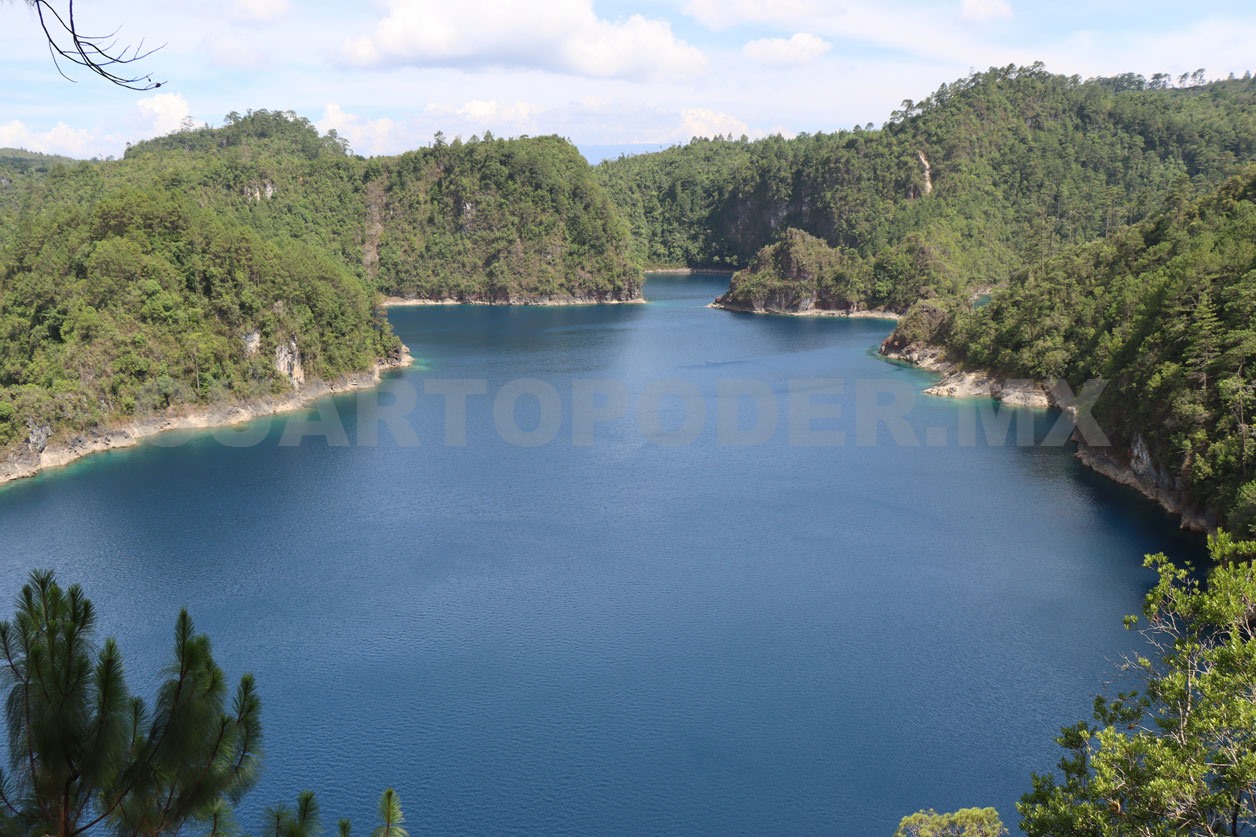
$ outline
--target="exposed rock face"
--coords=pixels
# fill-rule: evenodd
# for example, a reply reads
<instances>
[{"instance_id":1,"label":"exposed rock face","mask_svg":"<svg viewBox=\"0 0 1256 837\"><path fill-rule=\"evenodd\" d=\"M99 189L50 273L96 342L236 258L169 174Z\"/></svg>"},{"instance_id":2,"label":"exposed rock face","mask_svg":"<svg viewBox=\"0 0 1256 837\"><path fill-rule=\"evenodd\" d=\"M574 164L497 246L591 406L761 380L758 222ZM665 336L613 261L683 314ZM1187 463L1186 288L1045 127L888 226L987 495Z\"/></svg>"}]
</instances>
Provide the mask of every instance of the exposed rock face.
<instances>
[{"instance_id":1,"label":"exposed rock face","mask_svg":"<svg viewBox=\"0 0 1256 837\"><path fill-rule=\"evenodd\" d=\"M51 428L47 425L30 424L29 429L29 433L27 443L28 448L33 454L37 455L42 454L46 447L51 434Z\"/></svg>"},{"instance_id":2,"label":"exposed rock face","mask_svg":"<svg viewBox=\"0 0 1256 837\"><path fill-rule=\"evenodd\" d=\"M260 331L254 330L243 337L244 348L246 356L252 357L258 354L260 350L261 340Z\"/></svg>"},{"instance_id":3,"label":"exposed rock face","mask_svg":"<svg viewBox=\"0 0 1256 837\"><path fill-rule=\"evenodd\" d=\"M954 398L992 398L1014 406L1042 409L1058 406L1052 394L1042 382L1024 380L1008 379L982 371L967 371L947 359L943 349L930 344L914 343L896 347L897 332L883 342L880 351L881 355L911 364L926 370L939 373L942 377L938 383L924 390L925 394Z\"/></svg>"},{"instance_id":4,"label":"exposed rock face","mask_svg":"<svg viewBox=\"0 0 1256 837\"><path fill-rule=\"evenodd\" d=\"M286 376L294 389L299 391L304 384L306 379L301 356L295 337L279 343L276 349L276 358L275 365L278 372L282 375Z\"/></svg>"},{"instance_id":5,"label":"exposed rock face","mask_svg":"<svg viewBox=\"0 0 1256 837\"><path fill-rule=\"evenodd\" d=\"M1115 445L1104 447L1089 446L1074 432L1073 439L1077 446L1076 457L1088 467L1121 484L1134 488L1172 514L1180 518L1182 528L1204 532L1214 530L1219 522L1216 516L1193 505L1188 499L1189 494L1184 478L1155 462L1142 436L1137 434L1128 446ZM1027 380L1011 380L980 370L964 370L948 359L940 347L926 343L907 342L897 331L881 345L880 354L941 374L942 380L923 391L927 394L953 398L976 397L993 398L1009 405L1043 409L1056 408L1068 411L1076 410L1073 405L1059 403L1054 393L1040 382Z\"/></svg>"},{"instance_id":6,"label":"exposed rock face","mask_svg":"<svg viewBox=\"0 0 1256 837\"><path fill-rule=\"evenodd\" d=\"M389 297L383 301L384 306L456 305L460 304L483 305L526 305L549 306L636 303L644 303L639 284L620 291L608 291L577 295L553 295L525 294L505 292L463 293L456 296L436 298L421 298Z\"/></svg>"},{"instance_id":7,"label":"exposed rock face","mask_svg":"<svg viewBox=\"0 0 1256 837\"><path fill-rule=\"evenodd\" d=\"M927 158L922 150L918 150L917 155L923 167L923 195L929 195L933 189L933 184L931 174L931 167Z\"/></svg>"},{"instance_id":8,"label":"exposed rock face","mask_svg":"<svg viewBox=\"0 0 1256 837\"><path fill-rule=\"evenodd\" d=\"M1084 464L1116 482L1134 488L1172 514L1180 517L1182 529L1204 532L1214 531L1220 522L1214 514L1196 507L1188 501L1185 481L1181 475L1175 475L1153 460L1141 435L1136 435L1129 448L1119 447L1097 448L1079 443L1076 456Z\"/></svg>"},{"instance_id":9,"label":"exposed rock face","mask_svg":"<svg viewBox=\"0 0 1256 837\"><path fill-rule=\"evenodd\" d=\"M247 201L251 203L257 203L263 200L269 200L273 198L275 194L275 186L269 181L265 181L260 183L255 183L244 188L244 196Z\"/></svg>"},{"instance_id":10,"label":"exposed rock face","mask_svg":"<svg viewBox=\"0 0 1256 837\"><path fill-rule=\"evenodd\" d=\"M794 287L773 288L762 293L747 296L737 294L732 291L716 299L712 306L722 309L762 314L767 313L803 313L815 311L817 307L817 297L815 293L804 286Z\"/></svg>"},{"instance_id":11,"label":"exposed rock face","mask_svg":"<svg viewBox=\"0 0 1256 837\"><path fill-rule=\"evenodd\" d=\"M363 264L369 277L373 280L377 279L379 271L379 249L384 229L384 211L387 183L382 179L375 179L367 184L365 190L367 214L363 247Z\"/></svg>"}]
</instances>

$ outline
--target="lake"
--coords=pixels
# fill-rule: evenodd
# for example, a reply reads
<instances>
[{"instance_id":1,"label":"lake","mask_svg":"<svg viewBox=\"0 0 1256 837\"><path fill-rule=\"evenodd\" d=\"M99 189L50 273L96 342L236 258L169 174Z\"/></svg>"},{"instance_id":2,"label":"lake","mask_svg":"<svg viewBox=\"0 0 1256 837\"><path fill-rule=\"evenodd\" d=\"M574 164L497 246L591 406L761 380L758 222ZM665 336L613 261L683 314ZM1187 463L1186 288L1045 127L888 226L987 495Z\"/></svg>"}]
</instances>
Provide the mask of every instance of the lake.
<instances>
[{"instance_id":1,"label":"lake","mask_svg":"<svg viewBox=\"0 0 1256 837\"><path fill-rule=\"evenodd\" d=\"M1144 499L1081 468L1066 446L1016 445L1016 426L999 439L989 403L921 396L931 376L878 358L875 348L893 327L888 321L754 316L708 309L727 276L651 276L645 305L537 308L466 306L391 309L391 323L419 361L374 392L326 398L307 413L260 420L240 430L162 436L135 449L103 454L0 490L0 555L10 603L31 567L51 567L63 583L81 582L125 654L131 688L151 698L159 667L169 659L176 611L186 605L232 680L253 671L264 703L266 769L242 808L242 826L255 830L263 807L317 791L326 827L346 815L368 834L381 790L396 787L412 834L891 834L900 818L919 809L994 805L1015 831L1014 800L1058 760L1057 728L1081 720L1137 638L1121 627L1154 581L1141 556L1162 549L1182 560L1202 558L1202 544ZM1058 416L1023 409L999 414L1042 439Z\"/></svg>"}]
</instances>

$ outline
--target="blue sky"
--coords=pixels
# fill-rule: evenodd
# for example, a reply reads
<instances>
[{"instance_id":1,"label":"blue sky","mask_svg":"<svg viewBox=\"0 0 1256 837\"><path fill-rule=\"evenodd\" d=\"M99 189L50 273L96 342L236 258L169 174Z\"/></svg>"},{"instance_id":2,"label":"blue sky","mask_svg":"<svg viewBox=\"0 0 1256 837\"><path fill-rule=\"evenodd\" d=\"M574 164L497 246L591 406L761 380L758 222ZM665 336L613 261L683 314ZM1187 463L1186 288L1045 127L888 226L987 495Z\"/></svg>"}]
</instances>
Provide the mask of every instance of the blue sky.
<instances>
[{"instance_id":1,"label":"blue sky","mask_svg":"<svg viewBox=\"0 0 1256 837\"><path fill-rule=\"evenodd\" d=\"M325 0L102 0L78 5L84 27L105 33L119 27L121 41L165 46L143 64L164 87L144 94L118 89L78 71L68 83L55 71L32 12L21 0L0 2L0 144L82 157L120 155L128 142L174 131L185 118L217 126L227 112L263 108L295 111L325 129L336 128L362 154L391 154L430 143L434 134L561 134L580 146L669 145L697 136L816 132L882 122L904 98L922 99L942 83L991 66L1042 60L1051 71L1082 76L1207 70L1210 79L1256 69L1256 5L1247 0L1202 3L996 0L841 0L528 0L379 0L361 3Z\"/></svg>"}]
</instances>

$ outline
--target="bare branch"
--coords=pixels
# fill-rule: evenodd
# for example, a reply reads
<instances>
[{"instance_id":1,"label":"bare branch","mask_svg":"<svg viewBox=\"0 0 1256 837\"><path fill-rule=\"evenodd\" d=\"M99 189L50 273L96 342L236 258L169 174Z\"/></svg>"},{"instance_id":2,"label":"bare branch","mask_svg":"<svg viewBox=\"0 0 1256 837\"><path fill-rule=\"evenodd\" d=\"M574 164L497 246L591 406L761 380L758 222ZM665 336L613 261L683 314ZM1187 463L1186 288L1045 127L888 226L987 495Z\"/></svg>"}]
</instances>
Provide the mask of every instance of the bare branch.
<instances>
[{"instance_id":1,"label":"bare branch","mask_svg":"<svg viewBox=\"0 0 1256 837\"><path fill-rule=\"evenodd\" d=\"M124 69L150 56L163 47L145 49L143 41L135 46L120 45L116 37L118 30L105 34L91 35L81 31L75 16L74 0L67 0L65 11L61 12L53 4L52 0L25 0L35 11L46 39L51 56L58 72L69 81L73 81L62 66L63 61L82 67L118 86L139 91L146 91L161 87L163 82L153 80L150 74L131 75Z\"/></svg>"}]
</instances>

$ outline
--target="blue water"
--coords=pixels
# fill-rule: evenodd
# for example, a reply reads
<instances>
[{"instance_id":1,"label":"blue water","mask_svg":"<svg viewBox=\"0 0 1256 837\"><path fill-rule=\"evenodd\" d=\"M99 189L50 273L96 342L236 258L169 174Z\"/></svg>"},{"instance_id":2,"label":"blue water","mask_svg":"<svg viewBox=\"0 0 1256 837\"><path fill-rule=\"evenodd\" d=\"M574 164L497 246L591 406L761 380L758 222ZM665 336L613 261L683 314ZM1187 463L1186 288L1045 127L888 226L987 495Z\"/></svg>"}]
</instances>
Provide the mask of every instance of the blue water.
<instances>
[{"instance_id":1,"label":"blue water","mask_svg":"<svg viewBox=\"0 0 1256 837\"><path fill-rule=\"evenodd\" d=\"M231 677L254 671L265 704L266 772L241 813L251 827L264 806L317 790L327 824L348 815L365 834L382 788L397 787L413 834L890 834L905 813L993 804L1014 828L1014 800L1060 757L1052 739L1060 726L1083 718L1135 638L1120 627L1154 580L1140 564L1149 550L1198 559L1201 547L1146 501L1080 468L1065 449L964 442L964 420L981 404L917 396L929 376L875 357L888 322L744 316L705 308L727 277L651 277L645 306L546 308L445 307L393 309L391 320L420 363L388 380L384 394L328 398L309 414L263 420L240 432L186 434L91 459L0 491L0 567L11 598L31 567L54 567L63 581L82 583L126 654L131 687L148 695L168 654L176 609L186 604ZM407 418L393 431L363 416L372 398ZM468 387L465 421L447 421L448 387ZM1020 410L1040 439L1056 416Z\"/></svg>"}]
</instances>

